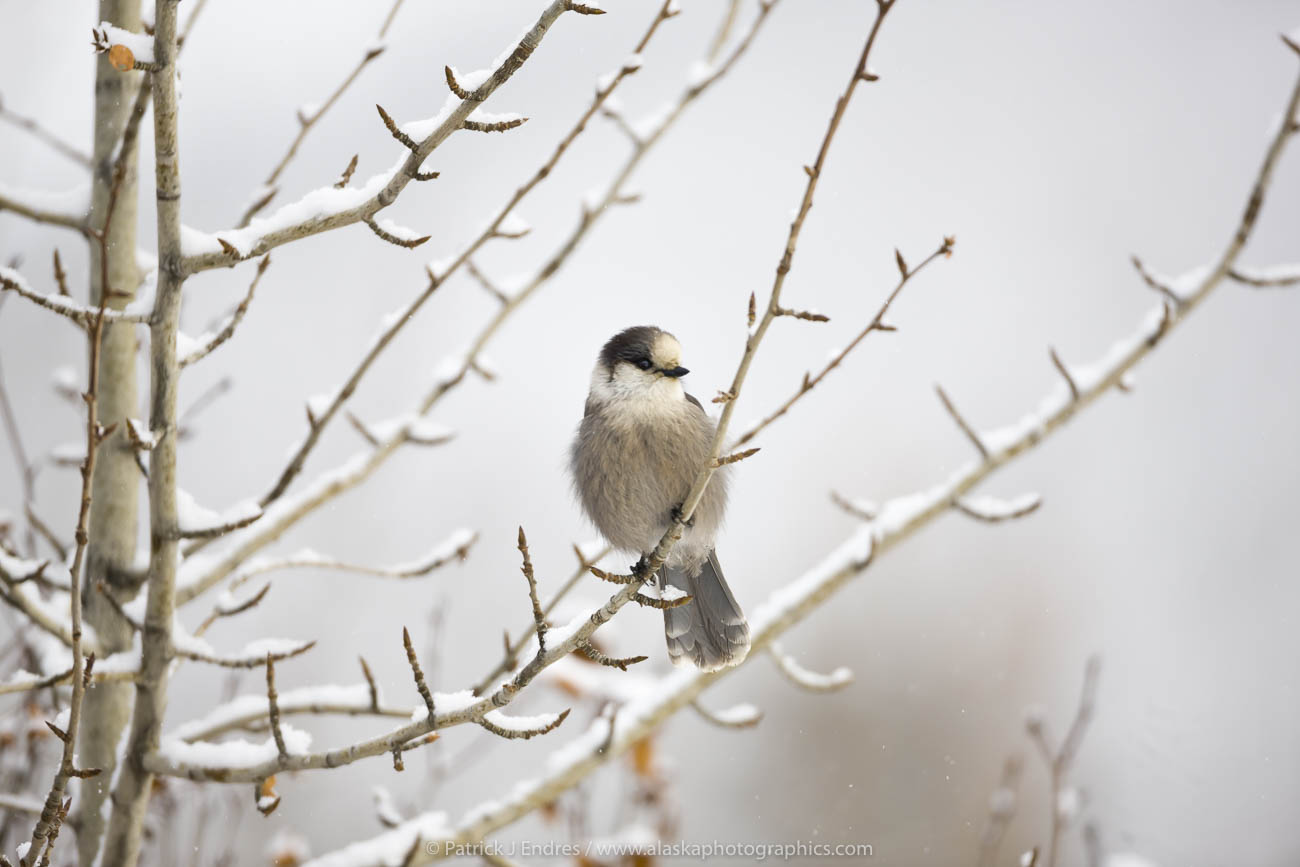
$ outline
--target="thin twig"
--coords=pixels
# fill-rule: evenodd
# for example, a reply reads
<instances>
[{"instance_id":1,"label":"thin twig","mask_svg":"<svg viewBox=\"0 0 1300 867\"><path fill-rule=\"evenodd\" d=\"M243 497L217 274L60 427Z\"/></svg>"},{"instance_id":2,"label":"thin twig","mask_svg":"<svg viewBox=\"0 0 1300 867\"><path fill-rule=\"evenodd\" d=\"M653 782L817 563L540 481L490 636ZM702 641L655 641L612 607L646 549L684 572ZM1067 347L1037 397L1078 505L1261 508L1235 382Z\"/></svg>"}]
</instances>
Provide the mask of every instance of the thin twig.
<instances>
[{"instance_id":1,"label":"thin twig","mask_svg":"<svg viewBox=\"0 0 1300 867\"><path fill-rule=\"evenodd\" d=\"M240 228L247 226L253 218L271 202L276 192L275 187L281 175L296 155L301 144L320 119L330 110L357 79L368 64L384 53L384 46L379 43L366 48L360 60L320 107L307 116L298 115L298 131L284 154L263 182L262 187L270 191L249 206L238 222ZM404 0L395 0L388 12L378 33L377 40L383 40Z\"/></svg>"},{"instance_id":2,"label":"thin twig","mask_svg":"<svg viewBox=\"0 0 1300 867\"><path fill-rule=\"evenodd\" d=\"M541 167L517 190L477 236L458 254L453 262L440 274L430 272L427 285L380 334L350 374L329 405L317 417L317 423L311 427L270 489L260 500L264 506L281 497L299 473L327 426L344 402L348 400L378 357L442 284L470 261L471 257L487 242L500 234L500 230L522 200L551 173L577 138L586 128L590 120L629 73L626 69L621 69L608 86L597 93L591 104L573 125ZM634 54L644 49L663 21L671 0L665 1L634 48ZM380 112L391 132L397 136L401 131L381 107ZM503 310L512 311L515 306L503 305ZM495 323L488 328L488 335L495 330ZM484 339L475 344L481 349ZM412 140L408 147L416 145Z\"/></svg>"},{"instance_id":3,"label":"thin twig","mask_svg":"<svg viewBox=\"0 0 1300 867\"><path fill-rule=\"evenodd\" d=\"M743 434L732 444L733 448L742 446L750 441L768 426L787 413L800 399L814 388L845 360L848 355L873 331L893 330L884 325L884 318L890 307L906 285L937 258L950 256L955 244L955 237L945 237L941 245L918 265L907 272L895 286L870 322L814 376L806 375L795 393L782 404ZM750 323L751 328L754 320L753 299L751 294ZM734 399L735 395L729 395L729 399Z\"/></svg>"},{"instance_id":4,"label":"thin twig","mask_svg":"<svg viewBox=\"0 0 1300 867\"><path fill-rule=\"evenodd\" d=\"M90 156L40 125L38 121L14 111L0 101L0 118L17 127L24 130L70 160L88 168L92 167L92 160Z\"/></svg>"},{"instance_id":5,"label":"thin twig","mask_svg":"<svg viewBox=\"0 0 1300 867\"><path fill-rule=\"evenodd\" d=\"M277 749L279 757L283 760L289 756L280 724L280 714L274 676L274 661L271 653L267 653L265 660L267 695L269 709L268 714L270 726Z\"/></svg>"},{"instance_id":6,"label":"thin twig","mask_svg":"<svg viewBox=\"0 0 1300 867\"><path fill-rule=\"evenodd\" d=\"M989 459L989 453L988 449L979 436L957 410L955 406L942 387L936 384L935 389L943 405L955 422L985 460Z\"/></svg>"},{"instance_id":7,"label":"thin twig","mask_svg":"<svg viewBox=\"0 0 1300 867\"><path fill-rule=\"evenodd\" d=\"M547 624L538 595L537 585L525 534L521 525L518 531L517 546L522 558L522 565L521 570L527 580L539 652L545 653Z\"/></svg>"}]
</instances>

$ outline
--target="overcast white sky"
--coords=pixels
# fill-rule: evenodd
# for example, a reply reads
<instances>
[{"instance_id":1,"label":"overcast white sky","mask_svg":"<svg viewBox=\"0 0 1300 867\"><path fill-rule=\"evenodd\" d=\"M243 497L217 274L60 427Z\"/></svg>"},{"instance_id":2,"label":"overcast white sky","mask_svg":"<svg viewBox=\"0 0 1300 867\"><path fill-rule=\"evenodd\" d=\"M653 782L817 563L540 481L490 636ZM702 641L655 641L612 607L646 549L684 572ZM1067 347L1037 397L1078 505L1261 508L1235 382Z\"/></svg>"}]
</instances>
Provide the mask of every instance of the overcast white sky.
<instances>
[{"instance_id":1,"label":"overcast white sky","mask_svg":"<svg viewBox=\"0 0 1300 867\"><path fill-rule=\"evenodd\" d=\"M759 728L735 734L683 715L666 727L686 838L872 842L878 864L971 864L1004 757L1019 749L1031 760L1007 853L1045 839L1045 777L1022 733L1024 708L1039 703L1058 733L1073 710L1086 656L1104 658L1098 714L1076 776L1108 847L1136 849L1160 865L1295 864L1300 848L1291 809L1300 799L1296 526L1300 516L1300 294L1225 287L1140 369L1133 394L1108 397L1047 444L986 483L984 494L1042 493L1045 505L1027 521L992 528L949 516L883 559L785 642L811 668L853 667L855 685L830 697L795 692L760 659L707 696L711 707L752 700L768 714ZM1089 361L1135 327L1153 299L1127 263L1133 253L1172 274L1216 257L1232 231L1297 67L1276 34L1300 26L1300 4L1281 0L1058 3L899 1L872 61L882 79L857 97L835 146L786 291L786 302L830 314L829 325L779 322L753 371L738 422L761 416L867 321L894 281L894 246L916 261L953 233L958 252L912 284L891 317L900 332L873 337L828 383L762 438L763 453L738 468L720 556L740 602L751 610L855 528L827 499L828 490L880 500L932 485L970 455L932 392L940 381L978 427L992 428L1019 418L1054 383L1048 344L1070 361ZM680 337L697 396L725 387L743 345L745 299L764 294L835 95L854 63L875 5L863 0L786 0L736 72L696 105L635 176L643 203L608 215L564 269L490 344L498 381L466 385L435 416L460 434L451 446L400 454L364 489L339 500L283 541L373 563L407 559L461 525L482 533L469 562L419 583L379 583L327 574L284 575L257 612L210 635L223 648L266 634L321 639L313 653L281 670L282 686L356 681L355 656L365 653L391 696L416 701L400 646L402 624L429 644L428 609L444 605L436 689L458 690L495 663L501 628L527 622L513 533L525 525L544 589L570 573L569 542L594 537L570 495L564 460L599 345L622 326L654 322ZM508 136L456 135L427 163L442 179L406 191L391 216L434 237L416 252L396 249L358 226L278 250L241 332L184 382L183 402L223 375L236 384L181 452L181 485L215 508L260 493L304 428L303 399L341 381L386 314L422 288L424 263L453 253L548 153L588 101L596 76L618 66L659 4L649 0L606 0L607 16L563 19L488 108L533 118ZM389 4L211 2L184 57L181 131L184 222L209 232L230 225L295 132L294 107L323 99L373 36ZM442 66L484 67L536 18L540 0L407 0L383 55L314 132L283 181L287 198L332 181L355 152L361 179L392 164L394 146L372 109L378 101L401 121L432 115L443 102ZM7 49L0 56L0 96L73 140L89 142L92 70L89 4L0 2ZM284 804L272 818L246 817L249 853L284 826L306 834L317 854L374 831L369 787L380 782L412 804L426 766L400 777L380 761L281 781ZM444 286L363 385L354 408L368 419L401 413L492 311L493 300L461 278ZM78 418L48 387L55 366L84 363L75 333L15 299L0 311L0 355L29 446L39 451L78 437ZM615 130L598 123L520 213L536 228L523 242L493 245L478 262L497 277L533 270L572 226L584 191L601 186L627 146ZM634 119L677 92L723 11L721 0L685 0L619 98ZM579 728L493 747L482 768L417 805L458 813L544 768L544 755ZM1283 163L1246 262L1300 261L1300 154ZM87 264L79 238L0 214L0 261L21 253L31 281L47 290L49 251L58 244L79 287ZM0 182L52 189L75 185L77 169L6 125L0 128ZM204 274L187 283L187 330L197 331L245 289L252 265ZM615 647L667 669L657 611L624 611L610 630ZM221 678L190 667L173 685L173 724L209 708ZM38 498L47 519L72 523L72 473L44 472ZM323 471L361 445L339 424L308 466ZM376 724L332 720L314 726L317 744L340 743ZM0 460L0 508L17 511L17 476ZM438 746L451 754L479 735L456 729ZM526 707L558 708L567 698L539 693ZM505 838L552 834L526 822Z\"/></svg>"}]
</instances>

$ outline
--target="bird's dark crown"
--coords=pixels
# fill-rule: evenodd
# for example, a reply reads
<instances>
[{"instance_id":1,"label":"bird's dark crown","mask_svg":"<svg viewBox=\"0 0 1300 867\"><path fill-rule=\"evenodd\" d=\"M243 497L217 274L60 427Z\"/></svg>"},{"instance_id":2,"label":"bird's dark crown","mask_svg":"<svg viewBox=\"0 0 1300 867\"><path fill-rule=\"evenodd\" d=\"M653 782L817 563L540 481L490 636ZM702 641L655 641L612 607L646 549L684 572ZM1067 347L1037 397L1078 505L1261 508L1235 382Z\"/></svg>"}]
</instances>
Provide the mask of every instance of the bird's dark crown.
<instances>
[{"instance_id":1,"label":"bird's dark crown","mask_svg":"<svg viewBox=\"0 0 1300 867\"><path fill-rule=\"evenodd\" d=\"M654 326L634 326L621 331L606 342L600 353L600 360L606 367L611 369L620 361L637 362L641 360L650 360L655 341L663 330Z\"/></svg>"}]
</instances>

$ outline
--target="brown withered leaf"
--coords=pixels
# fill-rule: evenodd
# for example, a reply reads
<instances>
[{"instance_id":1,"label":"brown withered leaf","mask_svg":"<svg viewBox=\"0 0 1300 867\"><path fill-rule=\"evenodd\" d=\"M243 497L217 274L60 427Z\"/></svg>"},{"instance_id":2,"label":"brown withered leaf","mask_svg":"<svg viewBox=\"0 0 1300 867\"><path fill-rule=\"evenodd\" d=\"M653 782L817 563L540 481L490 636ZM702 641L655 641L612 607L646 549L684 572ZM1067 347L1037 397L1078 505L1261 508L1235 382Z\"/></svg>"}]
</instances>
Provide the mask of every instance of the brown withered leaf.
<instances>
[{"instance_id":1,"label":"brown withered leaf","mask_svg":"<svg viewBox=\"0 0 1300 867\"><path fill-rule=\"evenodd\" d=\"M110 63L113 67L119 71L127 71L133 69L135 65L135 59L133 54L127 46L120 44L115 44L107 51L107 56Z\"/></svg>"}]
</instances>

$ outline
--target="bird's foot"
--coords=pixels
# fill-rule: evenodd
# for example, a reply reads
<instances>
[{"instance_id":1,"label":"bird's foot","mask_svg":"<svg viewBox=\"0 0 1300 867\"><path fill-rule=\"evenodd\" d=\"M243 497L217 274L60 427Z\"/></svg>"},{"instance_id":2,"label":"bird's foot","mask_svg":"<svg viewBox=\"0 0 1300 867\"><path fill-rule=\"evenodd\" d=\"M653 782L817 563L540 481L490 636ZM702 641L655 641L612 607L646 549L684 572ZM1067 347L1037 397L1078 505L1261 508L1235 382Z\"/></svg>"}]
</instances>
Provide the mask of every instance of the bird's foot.
<instances>
[{"instance_id":1,"label":"bird's foot","mask_svg":"<svg viewBox=\"0 0 1300 867\"><path fill-rule=\"evenodd\" d=\"M684 524L687 528L693 527L695 523L695 518L693 514L689 520L683 520L681 504L678 504L671 509L671 517L674 523L679 523Z\"/></svg>"}]
</instances>

